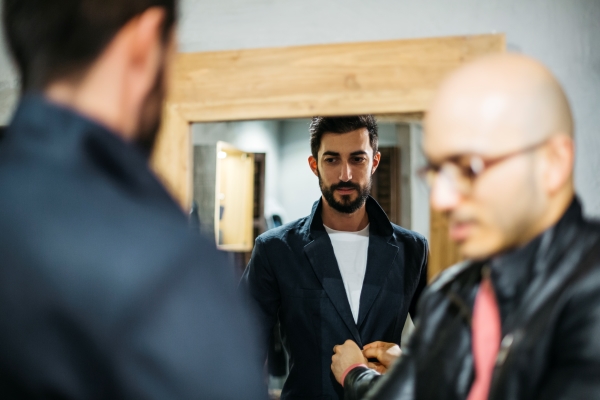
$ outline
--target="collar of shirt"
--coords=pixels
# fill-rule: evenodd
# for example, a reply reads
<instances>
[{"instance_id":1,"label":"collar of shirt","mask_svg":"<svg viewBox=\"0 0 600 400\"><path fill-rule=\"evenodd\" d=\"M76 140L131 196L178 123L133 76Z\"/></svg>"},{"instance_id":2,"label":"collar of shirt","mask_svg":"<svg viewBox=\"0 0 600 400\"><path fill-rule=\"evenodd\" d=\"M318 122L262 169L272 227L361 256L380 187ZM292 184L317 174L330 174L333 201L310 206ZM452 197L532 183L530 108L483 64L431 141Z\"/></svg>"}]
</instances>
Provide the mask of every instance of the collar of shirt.
<instances>
[{"instance_id":1,"label":"collar of shirt","mask_svg":"<svg viewBox=\"0 0 600 400\"><path fill-rule=\"evenodd\" d=\"M359 231L351 231L353 232L345 231L341 231L333 229L323 224L326 231L331 237L332 235L336 238L343 239L348 238L352 238L369 237L369 231L370 223L366 227Z\"/></svg>"},{"instance_id":2,"label":"collar of shirt","mask_svg":"<svg viewBox=\"0 0 600 400\"><path fill-rule=\"evenodd\" d=\"M535 256L541 241L541 237L538 237L522 247L495 257L490 263L491 271L490 275L500 310L502 323L506 321L507 316L511 314L515 310L527 288L534 276L534 264Z\"/></svg>"}]
</instances>

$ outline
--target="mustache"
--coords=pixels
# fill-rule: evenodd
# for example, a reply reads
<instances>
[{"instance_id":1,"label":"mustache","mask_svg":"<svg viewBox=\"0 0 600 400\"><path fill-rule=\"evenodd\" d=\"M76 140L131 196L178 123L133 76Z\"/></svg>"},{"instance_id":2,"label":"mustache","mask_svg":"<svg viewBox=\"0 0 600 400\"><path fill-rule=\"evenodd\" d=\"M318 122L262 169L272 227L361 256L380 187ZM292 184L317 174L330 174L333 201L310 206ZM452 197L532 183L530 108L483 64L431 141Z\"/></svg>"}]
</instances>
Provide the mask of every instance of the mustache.
<instances>
[{"instance_id":1,"label":"mustache","mask_svg":"<svg viewBox=\"0 0 600 400\"><path fill-rule=\"evenodd\" d=\"M452 211L448 211L444 212L445 216L447 217L450 224L463 223L471 223L476 222L475 216L470 213L458 210L454 210Z\"/></svg>"},{"instance_id":2,"label":"mustache","mask_svg":"<svg viewBox=\"0 0 600 400\"><path fill-rule=\"evenodd\" d=\"M360 185L356 183L348 181L349 182L340 182L336 184L333 184L330 186L330 190L335 191L333 190L340 189L356 189L354 190L360 191L361 189Z\"/></svg>"}]
</instances>

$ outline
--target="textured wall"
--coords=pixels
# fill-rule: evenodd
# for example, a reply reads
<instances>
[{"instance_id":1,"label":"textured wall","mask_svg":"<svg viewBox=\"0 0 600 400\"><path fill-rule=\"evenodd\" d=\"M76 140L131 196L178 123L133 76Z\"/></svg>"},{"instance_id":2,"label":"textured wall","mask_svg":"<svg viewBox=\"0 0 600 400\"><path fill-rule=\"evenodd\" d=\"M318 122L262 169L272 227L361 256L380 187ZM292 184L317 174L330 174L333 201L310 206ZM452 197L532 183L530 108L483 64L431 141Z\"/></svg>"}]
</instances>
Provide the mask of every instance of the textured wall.
<instances>
[{"instance_id":1,"label":"textured wall","mask_svg":"<svg viewBox=\"0 0 600 400\"><path fill-rule=\"evenodd\" d=\"M506 33L510 50L517 51L536 57L549 66L565 87L574 109L578 138L577 186L588 212L600 215L600 160L597 155L600 151L600 51L600 0L592 0L344 0L183 0L179 38L182 51L201 51L392 39L499 32ZM10 71L5 52L0 51L0 125L10 112L15 92L14 76Z\"/></svg>"},{"instance_id":2,"label":"textured wall","mask_svg":"<svg viewBox=\"0 0 600 400\"><path fill-rule=\"evenodd\" d=\"M0 34L0 126L6 125L11 115L18 97L18 86L17 77L15 72L4 41L3 30ZM0 7L0 17L3 15ZM0 0L0 5L3 5L3 1Z\"/></svg>"}]
</instances>

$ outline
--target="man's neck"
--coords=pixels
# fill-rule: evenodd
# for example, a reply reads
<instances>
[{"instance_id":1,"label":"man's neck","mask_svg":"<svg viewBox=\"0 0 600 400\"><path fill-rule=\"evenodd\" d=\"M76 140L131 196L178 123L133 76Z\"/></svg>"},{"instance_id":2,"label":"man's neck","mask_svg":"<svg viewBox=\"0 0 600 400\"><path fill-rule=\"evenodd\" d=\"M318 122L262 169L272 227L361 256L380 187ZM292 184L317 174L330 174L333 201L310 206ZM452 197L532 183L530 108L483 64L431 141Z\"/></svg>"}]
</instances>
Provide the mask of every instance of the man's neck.
<instances>
[{"instance_id":1,"label":"man's neck","mask_svg":"<svg viewBox=\"0 0 600 400\"><path fill-rule=\"evenodd\" d=\"M566 212L573 201L575 194L573 187L568 187L555 195L541 214L541 218L535 223L530 224L530 229L523 232L522 236L515 247L524 247L531 241L553 226L556 225Z\"/></svg>"},{"instance_id":2,"label":"man's neck","mask_svg":"<svg viewBox=\"0 0 600 400\"><path fill-rule=\"evenodd\" d=\"M69 108L90 119L106 127L127 141L134 139L137 121L136 114L137 109L130 107L131 102L127 102L127 85L122 61L112 55L104 55L98 60L78 79L67 78L54 81L45 88L44 94L50 101Z\"/></svg>"},{"instance_id":3,"label":"man's neck","mask_svg":"<svg viewBox=\"0 0 600 400\"><path fill-rule=\"evenodd\" d=\"M119 117L118 112L112 107L99 104L98 100L101 96L100 94L95 98L90 95L90 91L85 88L79 88L64 82L60 82L51 85L44 93L47 99L56 104L67 107L88 118L104 126L128 140L128 135L124 134L123 124ZM107 101L103 104L111 104L115 102Z\"/></svg>"},{"instance_id":4,"label":"man's neck","mask_svg":"<svg viewBox=\"0 0 600 400\"><path fill-rule=\"evenodd\" d=\"M543 218L538 221L537 224L531 224L532 229L528 232L518 241L488 258L492 259L503 258L508 254L511 254L519 251L527 247L549 229L556 225L561 220L575 198L575 194L574 190L565 190L556 197L550 206L545 209L543 214Z\"/></svg>"},{"instance_id":5,"label":"man's neck","mask_svg":"<svg viewBox=\"0 0 600 400\"><path fill-rule=\"evenodd\" d=\"M342 213L332 208L323 197L322 199L322 218L323 224L332 229L337 231L356 232L365 228L369 223L369 219L366 210L366 202L363 206L353 213Z\"/></svg>"}]
</instances>

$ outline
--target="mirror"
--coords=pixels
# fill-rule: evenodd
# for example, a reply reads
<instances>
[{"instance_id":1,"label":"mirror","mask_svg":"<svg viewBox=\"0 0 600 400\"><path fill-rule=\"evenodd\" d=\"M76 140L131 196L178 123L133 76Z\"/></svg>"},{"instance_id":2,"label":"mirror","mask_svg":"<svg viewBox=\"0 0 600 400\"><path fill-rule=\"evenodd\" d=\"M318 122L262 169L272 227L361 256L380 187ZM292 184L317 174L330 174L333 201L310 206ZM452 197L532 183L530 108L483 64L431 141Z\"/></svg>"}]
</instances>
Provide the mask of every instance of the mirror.
<instances>
[{"instance_id":1,"label":"mirror","mask_svg":"<svg viewBox=\"0 0 600 400\"><path fill-rule=\"evenodd\" d=\"M193 165L193 202L197 204L201 231L206 235L215 238L215 242L220 249L231 252L238 272L242 272L250 256L255 238L266 230L309 215L313 205L321 196L318 180L309 167L307 159L310 154L309 133L310 119L267 120L197 123L192 125ZM382 155L380 164L374 175L371 194L379 203L393 223L415 230L426 236L430 236L428 197L426 186L416 177L415 172L423 162L420 147L421 126L418 121L409 122L389 116L378 116L379 150Z\"/></svg>"},{"instance_id":2,"label":"mirror","mask_svg":"<svg viewBox=\"0 0 600 400\"><path fill-rule=\"evenodd\" d=\"M191 128L193 152L193 203L197 205L201 231L205 235L213 237L218 248L228 252L238 275L242 274L251 257L254 240L265 231L309 215L313 205L321 196L318 180L309 167L308 158L311 153L309 131L310 119L279 119L271 120L237 121L193 124ZM426 236L437 235L439 240L447 241L447 227L440 224L438 218L430 218L427 187L416 175L416 170L425 163L421 151L421 126L419 121L386 115L377 117L379 138L380 164L373 176L371 194L384 210L391 222L416 231ZM282 388L287 372L287 359L279 338L279 329L275 327L273 345L269 350L270 389L275 390ZM405 329L410 330L413 324L407 323ZM451 245L446 245L443 256Z\"/></svg>"},{"instance_id":3,"label":"mirror","mask_svg":"<svg viewBox=\"0 0 600 400\"><path fill-rule=\"evenodd\" d=\"M281 118L304 118L314 115L347 115L373 113L384 115L379 119L383 150L385 139L383 123L391 123L390 149L384 156L388 167L382 166L373 193L394 222L429 236L431 249L443 249L448 241L444 226L446 222L444 215L430 214L425 187L413 175L419 163L421 127L416 120L421 118L439 82L451 71L468 60L487 54L503 52L506 48L504 34L401 40L365 43L349 43L269 49L258 49L179 54L171 78L172 88L165 106L162 128L152 160L155 171L184 209L188 210L193 199L200 216L200 229L213 236L218 246L230 246L223 231L225 218L233 206L225 202L232 197L217 188L217 181L222 189L228 185L217 178L217 144L221 140L253 160L254 167L232 168L249 183L230 189L248 194L248 187L252 187L251 214L248 197L241 203L239 216L245 215L244 227L252 225L252 238L269 228L308 215L312 204L320 195L317 179L308 168L308 120ZM455 261L445 258L453 252L432 252L429 262L430 278ZM250 255L244 246L228 251L241 273ZM212 182L205 197L199 192L198 178L201 182ZM198 154L196 146L216 146L210 152ZM198 168L201 162L209 162L209 168ZM282 357L278 354L269 354L269 360ZM390 115L402 116L400 120L388 119ZM269 385L276 389L282 381Z\"/></svg>"}]
</instances>

